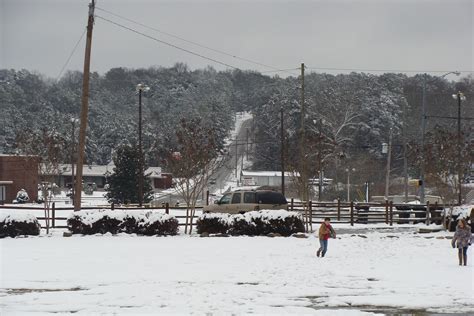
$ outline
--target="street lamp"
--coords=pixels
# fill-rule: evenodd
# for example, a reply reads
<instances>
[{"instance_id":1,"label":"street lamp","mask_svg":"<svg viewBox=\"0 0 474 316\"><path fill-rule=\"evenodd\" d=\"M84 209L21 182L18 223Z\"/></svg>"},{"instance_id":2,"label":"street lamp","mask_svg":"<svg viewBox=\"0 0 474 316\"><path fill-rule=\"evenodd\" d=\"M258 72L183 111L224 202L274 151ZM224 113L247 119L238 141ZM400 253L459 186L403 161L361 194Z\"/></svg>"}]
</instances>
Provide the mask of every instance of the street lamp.
<instances>
[{"instance_id":1,"label":"street lamp","mask_svg":"<svg viewBox=\"0 0 474 316\"><path fill-rule=\"evenodd\" d=\"M142 207L143 203L143 172L144 174L143 165L144 165L143 160L142 137L142 94L144 90L146 92L150 90L150 88L143 84L138 84L136 88L139 96L139 119L138 130L139 164L139 175L138 194L139 206Z\"/></svg>"},{"instance_id":2,"label":"street lamp","mask_svg":"<svg viewBox=\"0 0 474 316\"><path fill-rule=\"evenodd\" d=\"M347 201L350 202L350 171L355 172L356 170L355 168L349 169L351 168L346 168L347 176Z\"/></svg>"},{"instance_id":3,"label":"street lamp","mask_svg":"<svg viewBox=\"0 0 474 316\"><path fill-rule=\"evenodd\" d=\"M461 92L452 95L453 99L456 99L458 102L458 111L457 124L458 152L458 186L458 204L461 205L462 201L462 187L461 189L462 181L462 177L461 179L462 174L461 143L461 102L466 100L466 99L465 95Z\"/></svg>"},{"instance_id":4,"label":"street lamp","mask_svg":"<svg viewBox=\"0 0 474 316\"><path fill-rule=\"evenodd\" d=\"M420 169L420 178L421 182L420 191L420 200L421 204L425 204L425 174L424 176L425 171L425 167L424 163L425 157L425 144L424 146L425 140L426 118L427 118L426 113L426 84L428 83L426 80L427 75L425 72L423 75L423 86L422 109L422 126L421 145L422 153ZM457 71L452 71L444 74L438 77L440 79L445 77L450 74L455 74L453 75L459 76L461 73Z\"/></svg>"},{"instance_id":5,"label":"street lamp","mask_svg":"<svg viewBox=\"0 0 474 316\"><path fill-rule=\"evenodd\" d=\"M72 185L71 190L71 197L73 205L74 205L75 183L75 178L74 161L74 157L75 141L74 143L75 135L74 137L75 131L75 124L80 121L76 118L71 118L70 121L72 126L71 135L71 175L72 179L71 181Z\"/></svg>"}]
</instances>

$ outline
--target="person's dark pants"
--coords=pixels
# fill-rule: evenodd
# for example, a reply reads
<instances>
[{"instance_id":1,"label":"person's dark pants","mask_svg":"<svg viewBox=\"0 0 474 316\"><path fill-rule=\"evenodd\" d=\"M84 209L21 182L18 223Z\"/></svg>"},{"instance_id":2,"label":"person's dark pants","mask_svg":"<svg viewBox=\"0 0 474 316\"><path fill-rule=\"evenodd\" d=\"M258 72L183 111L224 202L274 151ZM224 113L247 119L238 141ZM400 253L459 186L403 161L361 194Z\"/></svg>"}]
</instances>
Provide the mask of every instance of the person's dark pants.
<instances>
[{"instance_id":1,"label":"person's dark pants","mask_svg":"<svg viewBox=\"0 0 474 316\"><path fill-rule=\"evenodd\" d=\"M318 251L319 252L321 252L321 256L324 257L327 251L328 244L328 240L320 239L320 247Z\"/></svg>"},{"instance_id":2,"label":"person's dark pants","mask_svg":"<svg viewBox=\"0 0 474 316\"><path fill-rule=\"evenodd\" d=\"M468 246L460 248L458 248L459 265L462 265L463 260L464 261L464 265L467 265L467 252Z\"/></svg>"}]
</instances>

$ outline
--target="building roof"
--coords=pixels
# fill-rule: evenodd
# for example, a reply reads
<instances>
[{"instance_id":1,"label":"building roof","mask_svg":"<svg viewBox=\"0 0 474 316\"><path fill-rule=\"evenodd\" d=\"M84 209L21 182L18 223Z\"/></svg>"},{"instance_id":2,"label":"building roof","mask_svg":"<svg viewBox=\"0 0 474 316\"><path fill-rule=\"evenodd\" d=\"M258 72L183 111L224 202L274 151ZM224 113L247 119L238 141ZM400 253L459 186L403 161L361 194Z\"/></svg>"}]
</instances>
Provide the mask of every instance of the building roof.
<instances>
[{"instance_id":1,"label":"building roof","mask_svg":"<svg viewBox=\"0 0 474 316\"><path fill-rule=\"evenodd\" d=\"M99 177L104 176L107 174L112 174L115 167L112 163L108 165L84 165L83 170L83 176L88 177ZM145 172L145 174L150 174L150 178L161 178L161 167L149 167ZM59 164L58 167L60 175L68 176L72 176L71 168L71 164Z\"/></svg>"}]
</instances>

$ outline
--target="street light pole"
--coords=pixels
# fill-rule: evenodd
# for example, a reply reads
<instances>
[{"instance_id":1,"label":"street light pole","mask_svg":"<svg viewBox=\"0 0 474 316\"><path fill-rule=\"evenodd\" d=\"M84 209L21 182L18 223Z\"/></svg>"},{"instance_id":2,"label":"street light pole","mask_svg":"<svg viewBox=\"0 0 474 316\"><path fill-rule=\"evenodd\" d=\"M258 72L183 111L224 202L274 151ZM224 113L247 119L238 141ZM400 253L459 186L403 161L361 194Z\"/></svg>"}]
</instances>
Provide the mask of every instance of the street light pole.
<instances>
[{"instance_id":1,"label":"street light pole","mask_svg":"<svg viewBox=\"0 0 474 316\"><path fill-rule=\"evenodd\" d=\"M349 168L346 169L347 175L347 200L348 202L352 201L350 199L350 175L351 169ZM352 171L354 172L357 170L354 168L352 168Z\"/></svg>"},{"instance_id":2,"label":"street light pole","mask_svg":"<svg viewBox=\"0 0 474 316\"><path fill-rule=\"evenodd\" d=\"M143 203L143 181L144 181L143 177L144 169L143 165L144 165L143 161L142 136L142 91L148 91L150 88L142 84L138 84L137 89L139 97L139 112L138 133L139 167L139 175L138 192L138 196L139 206L142 207Z\"/></svg>"},{"instance_id":3,"label":"street light pole","mask_svg":"<svg viewBox=\"0 0 474 316\"><path fill-rule=\"evenodd\" d=\"M457 129L457 143L458 150L457 154L458 180L458 204L461 205L462 203L462 160L461 155L462 149L461 151L462 146L461 141L461 102L467 99L466 98L465 96L462 92L458 92L457 94L453 94L452 97L458 101L458 106Z\"/></svg>"}]
</instances>

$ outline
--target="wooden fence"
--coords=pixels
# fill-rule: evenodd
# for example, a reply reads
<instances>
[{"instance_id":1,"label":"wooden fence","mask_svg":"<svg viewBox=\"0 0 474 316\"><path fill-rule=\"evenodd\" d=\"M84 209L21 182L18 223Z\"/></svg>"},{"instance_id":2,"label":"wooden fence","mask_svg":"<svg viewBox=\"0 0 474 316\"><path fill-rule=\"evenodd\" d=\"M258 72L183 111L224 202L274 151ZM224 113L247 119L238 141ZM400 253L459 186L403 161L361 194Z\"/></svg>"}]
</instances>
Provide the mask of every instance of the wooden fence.
<instances>
[{"instance_id":1,"label":"wooden fence","mask_svg":"<svg viewBox=\"0 0 474 316\"><path fill-rule=\"evenodd\" d=\"M326 217L331 218L331 222L336 223L346 223L352 226L356 223L363 224L380 223L384 223L392 226L393 224L424 223L428 225L433 223L440 224L444 223L444 205L426 203L428 204L397 204L387 201L384 203L365 203L343 202L339 201L335 202L295 202L292 198L288 206L288 210L301 212L305 219L306 231L312 230L312 225L322 223Z\"/></svg>"},{"instance_id":2,"label":"wooden fence","mask_svg":"<svg viewBox=\"0 0 474 316\"><path fill-rule=\"evenodd\" d=\"M416 204L393 204L392 202L378 203L330 202L297 202L291 199L288 205L288 210L302 213L305 223L305 227L307 231L313 231L313 224L318 224L324 221L324 218L329 217L333 223L346 223L351 225L358 224L384 223L392 226L393 224L422 223L428 225L432 223L440 224L444 222L444 206L428 203L424 205ZM162 206L158 207L146 206L141 208L136 206L116 206L113 204L105 206L100 206L82 207L82 210L95 209L104 209L108 208L112 210L118 209L136 211L164 210L166 214L170 214L170 209L174 213L182 211L185 214L172 214L180 221L179 225L184 227L185 223L182 220L188 219L186 206L175 206L171 207L167 202ZM57 211L73 211L74 207L57 207L52 203L49 220L51 228L68 228L64 225L57 225L56 221L66 221L67 217L55 215ZM43 216L37 216L38 220L42 221L46 221L44 214L44 208L40 207L36 208L21 206L0 206L1 209L31 210L42 212ZM201 211L203 206L197 206L196 211ZM195 220L192 225L196 225Z\"/></svg>"}]
</instances>

